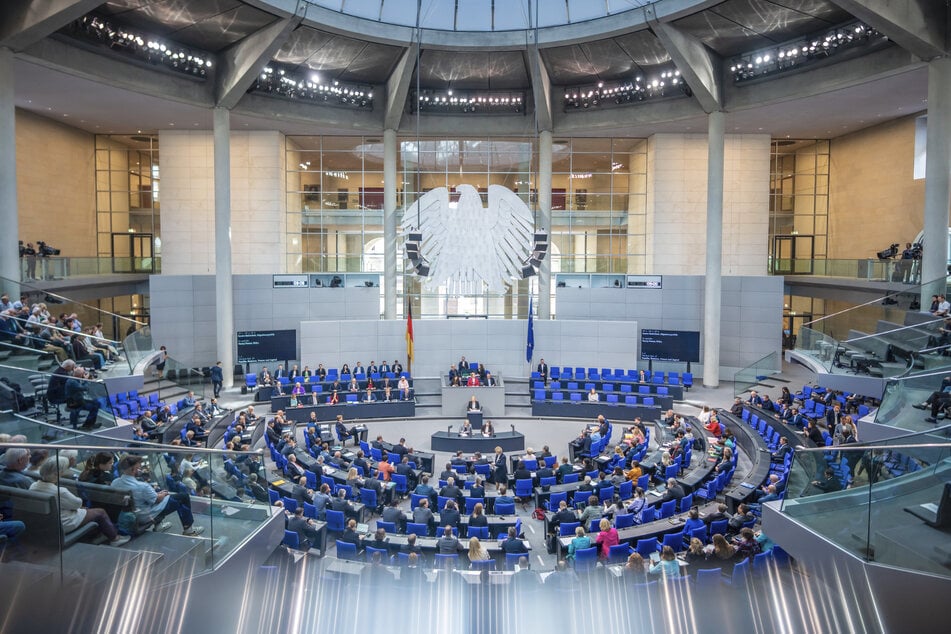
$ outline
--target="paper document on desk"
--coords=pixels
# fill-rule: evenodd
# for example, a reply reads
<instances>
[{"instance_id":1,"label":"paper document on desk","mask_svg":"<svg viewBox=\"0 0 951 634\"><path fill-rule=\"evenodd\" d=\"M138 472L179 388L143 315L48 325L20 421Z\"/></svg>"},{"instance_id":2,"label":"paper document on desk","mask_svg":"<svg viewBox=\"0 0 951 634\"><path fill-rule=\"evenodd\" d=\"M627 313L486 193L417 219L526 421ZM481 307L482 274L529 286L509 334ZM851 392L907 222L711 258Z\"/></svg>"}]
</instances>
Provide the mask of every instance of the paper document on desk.
<instances>
[{"instance_id":1,"label":"paper document on desk","mask_svg":"<svg viewBox=\"0 0 951 634\"><path fill-rule=\"evenodd\" d=\"M229 517L239 512L239 510L233 507L229 506L225 506L221 508L221 514Z\"/></svg>"},{"instance_id":2,"label":"paper document on desk","mask_svg":"<svg viewBox=\"0 0 951 634\"><path fill-rule=\"evenodd\" d=\"M926 503L920 505L920 507L930 512L937 514L938 510L938 505L935 503Z\"/></svg>"}]
</instances>

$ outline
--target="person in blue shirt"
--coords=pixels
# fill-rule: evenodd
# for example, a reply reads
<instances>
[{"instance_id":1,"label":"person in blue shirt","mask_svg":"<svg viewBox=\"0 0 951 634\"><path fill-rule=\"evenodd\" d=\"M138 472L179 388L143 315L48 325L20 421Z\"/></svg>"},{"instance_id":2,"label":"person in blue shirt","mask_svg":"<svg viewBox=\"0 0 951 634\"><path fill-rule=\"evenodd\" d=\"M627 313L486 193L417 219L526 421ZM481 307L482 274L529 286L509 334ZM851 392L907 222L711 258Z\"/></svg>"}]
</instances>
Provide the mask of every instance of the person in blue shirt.
<instances>
[{"instance_id":1,"label":"person in blue shirt","mask_svg":"<svg viewBox=\"0 0 951 634\"><path fill-rule=\"evenodd\" d=\"M514 504L515 502L514 498L507 494L507 490L505 484L500 484L498 488L498 495L495 500L495 505L502 504Z\"/></svg>"},{"instance_id":2,"label":"person in blue shirt","mask_svg":"<svg viewBox=\"0 0 951 634\"><path fill-rule=\"evenodd\" d=\"M698 507L692 507L689 512L683 528L685 547L689 545L692 536L692 532L697 529L706 529L706 525L700 517Z\"/></svg>"},{"instance_id":3,"label":"person in blue shirt","mask_svg":"<svg viewBox=\"0 0 951 634\"><path fill-rule=\"evenodd\" d=\"M675 553L670 546L664 546L660 556L660 561L650 567L649 572L650 575L662 574L665 578L678 577L681 575L679 562L677 561Z\"/></svg>"},{"instance_id":4,"label":"person in blue shirt","mask_svg":"<svg viewBox=\"0 0 951 634\"><path fill-rule=\"evenodd\" d=\"M129 455L120 460L119 467L120 476L111 482L111 487L131 492L137 514L140 518L153 521L153 530L167 530L171 524L163 521L164 517L174 512L178 513L183 529L183 536L197 536L203 532L205 528L194 526L194 519L191 509L190 495L183 493L172 493L162 490L158 491L148 483L138 479L142 457Z\"/></svg>"}]
</instances>

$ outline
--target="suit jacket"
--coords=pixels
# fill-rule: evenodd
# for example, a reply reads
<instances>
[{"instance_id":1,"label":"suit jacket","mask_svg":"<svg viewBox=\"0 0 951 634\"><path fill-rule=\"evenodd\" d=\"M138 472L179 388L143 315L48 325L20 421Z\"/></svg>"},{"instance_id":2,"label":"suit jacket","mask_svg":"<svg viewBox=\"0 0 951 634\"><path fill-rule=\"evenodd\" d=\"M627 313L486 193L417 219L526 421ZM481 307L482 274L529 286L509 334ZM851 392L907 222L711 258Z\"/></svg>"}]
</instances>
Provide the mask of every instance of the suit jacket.
<instances>
[{"instance_id":1,"label":"suit jacket","mask_svg":"<svg viewBox=\"0 0 951 634\"><path fill-rule=\"evenodd\" d=\"M391 370L389 365L385 363L384 363L380 366L379 371L382 375L383 374L390 372Z\"/></svg>"},{"instance_id":2,"label":"suit jacket","mask_svg":"<svg viewBox=\"0 0 951 634\"><path fill-rule=\"evenodd\" d=\"M537 367L537 370L542 376L547 378L549 370L549 369L547 364L543 364L539 363Z\"/></svg>"},{"instance_id":3,"label":"suit jacket","mask_svg":"<svg viewBox=\"0 0 951 634\"><path fill-rule=\"evenodd\" d=\"M459 541L456 537L448 536L442 536L437 542L438 554L453 554L458 552Z\"/></svg>"},{"instance_id":4,"label":"suit jacket","mask_svg":"<svg viewBox=\"0 0 951 634\"><path fill-rule=\"evenodd\" d=\"M460 512L456 509L442 509L440 515L439 526L443 526L450 525L448 526L458 527L461 517Z\"/></svg>"},{"instance_id":5,"label":"suit jacket","mask_svg":"<svg viewBox=\"0 0 951 634\"><path fill-rule=\"evenodd\" d=\"M299 504L303 504L304 502L312 504L313 503L313 499L312 495L308 493L307 489L303 486L296 484L293 487L291 497L296 500Z\"/></svg>"}]
</instances>

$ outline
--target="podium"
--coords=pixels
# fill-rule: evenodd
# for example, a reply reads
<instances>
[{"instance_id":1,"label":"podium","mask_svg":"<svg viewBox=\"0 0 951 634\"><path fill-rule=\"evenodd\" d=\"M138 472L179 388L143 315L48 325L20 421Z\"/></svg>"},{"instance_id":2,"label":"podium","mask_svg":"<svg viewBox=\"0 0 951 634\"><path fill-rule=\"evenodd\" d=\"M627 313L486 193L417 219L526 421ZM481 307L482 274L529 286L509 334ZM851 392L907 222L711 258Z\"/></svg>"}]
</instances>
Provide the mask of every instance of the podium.
<instances>
[{"instance_id":1,"label":"podium","mask_svg":"<svg viewBox=\"0 0 951 634\"><path fill-rule=\"evenodd\" d=\"M481 430L482 426L483 418L483 414L481 410L467 411L467 419L473 430Z\"/></svg>"}]
</instances>

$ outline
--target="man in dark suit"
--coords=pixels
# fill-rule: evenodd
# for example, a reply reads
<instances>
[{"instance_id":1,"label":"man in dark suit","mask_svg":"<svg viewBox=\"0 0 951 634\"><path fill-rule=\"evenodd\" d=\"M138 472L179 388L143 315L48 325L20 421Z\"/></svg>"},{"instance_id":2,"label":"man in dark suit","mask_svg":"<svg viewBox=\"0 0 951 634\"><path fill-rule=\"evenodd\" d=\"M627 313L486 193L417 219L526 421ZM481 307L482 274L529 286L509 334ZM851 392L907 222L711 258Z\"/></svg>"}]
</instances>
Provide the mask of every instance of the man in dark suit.
<instances>
[{"instance_id":1,"label":"man in dark suit","mask_svg":"<svg viewBox=\"0 0 951 634\"><path fill-rule=\"evenodd\" d=\"M679 484L675 478L669 478L667 481L667 486L665 494L658 503L661 504L673 500L679 501L685 494L683 487Z\"/></svg>"},{"instance_id":2,"label":"man in dark suit","mask_svg":"<svg viewBox=\"0 0 951 634\"><path fill-rule=\"evenodd\" d=\"M450 463L453 467L457 467L461 466L464 467L468 467L468 463L465 458L461 450L457 450Z\"/></svg>"},{"instance_id":3,"label":"man in dark suit","mask_svg":"<svg viewBox=\"0 0 951 634\"><path fill-rule=\"evenodd\" d=\"M553 530L557 530L562 523L573 523L578 521L576 513L572 510L568 508L567 501L563 500L559 504L559 508L552 518L549 523Z\"/></svg>"},{"instance_id":4,"label":"man in dark suit","mask_svg":"<svg viewBox=\"0 0 951 634\"><path fill-rule=\"evenodd\" d=\"M299 537L300 549L305 551L318 541L318 536L312 520L303 516L303 506L298 506L293 516L288 519L287 524L287 530L297 533Z\"/></svg>"},{"instance_id":5,"label":"man in dark suit","mask_svg":"<svg viewBox=\"0 0 951 634\"><path fill-rule=\"evenodd\" d=\"M458 552L459 540L453 536L452 527L446 526L443 531L443 536L438 539L437 544L437 552L440 554L453 554Z\"/></svg>"},{"instance_id":6,"label":"man in dark suit","mask_svg":"<svg viewBox=\"0 0 951 634\"><path fill-rule=\"evenodd\" d=\"M553 470L546 465L544 459L540 459L538 463L538 468L535 473L539 481L543 478L547 478L552 477L555 475Z\"/></svg>"},{"instance_id":7,"label":"man in dark suit","mask_svg":"<svg viewBox=\"0 0 951 634\"><path fill-rule=\"evenodd\" d=\"M396 454L402 457L408 453L408 449L405 444L407 439L401 437L397 445L395 445L390 449L390 453Z\"/></svg>"},{"instance_id":8,"label":"man in dark suit","mask_svg":"<svg viewBox=\"0 0 951 634\"><path fill-rule=\"evenodd\" d=\"M490 372L487 372L485 381L483 385L491 387L497 386L497 382Z\"/></svg>"},{"instance_id":9,"label":"man in dark suit","mask_svg":"<svg viewBox=\"0 0 951 634\"><path fill-rule=\"evenodd\" d=\"M306 488L306 477L300 477L296 484L293 487L291 497L298 502L298 506L302 506L305 502L309 504L313 504L313 491Z\"/></svg>"},{"instance_id":10,"label":"man in dark suit","mask_svg":"<svg viewBox=\"0 0 951 634\"><path fill-rule=\"evenodd\" d=\"M378 367L372 359L370 363L367 367L367 374L370 375L380 372Z\"/></svg>"},{"instance_id":11,"label":"man in dark suit","mask_svg":"<svg viewBox=\"0 0 951 634\"><path fill-rule=\"evenodd\" d=\"M544 382L548 383L549 372L549 368L547 364L543 358L542 358L537 366L537 370L541 375Z\"/></svg>"},{"instance_id":12,"label":"man in dark suit","mask_svg":"<svg viewBox=\"0 0 951 634\"><path fill-rule=\"evenodd\" d=\"M346 516L356 516L355 508L351 502L346 499L346 489L340 489L336 498L333 499L331 503L331 510L342 512L344 512Z\"/></svg>"},{"instance_id":13,"label":"man in dark suit","mask_svg":"<svg viewBox=\"0 0 951 634\"><path fill-rule=\"evenodd\" d=\"M387 522L394 523L398 531L401 532L405 531L406 516L398 507L398 501L394 498L383 511L381 517L382 521Z\"/></svg>"},{"instance_id":14,"label":"man in dark suit","mask_svg":"<svg viewBox=\"0 0 951 634\"><path fill-rule=\"evenodd\" d=\"M389 365L384 361L385 362L382 362L379 368L379 372L384 376L388 373L392 371Z\"/></svg>"},{"instance_id":15,"label":"man in dark suit","mask_svg":"<svg viewBox=\"0 0 951 634\"><path fill-rule=\"evenodd\" d=\"M805 416L800 413L797 407L790 407L790 416L788 420L788 424L802 428L806 425L806 420Z\"/></svg>"},{"instance_id":16,"label":"man in dark suit","mask_svg":"<svg viewBox=\"0 0 951 634\"><path fill-rule=\"evenodd\" d=\"M410 490L414 489L417 483L416 480L417 480L415 472L409 467L409 459L407 455L403 455L399 462L395 466L395 473L402 476L406 477L407 481L407 486Z\"/></svg>"},{"instance_id":17,"label":"man in dark suit","mask_svg":"<svg viewBox=\"0 0 951 634\"><path fill-rule=\"evenodd\" d=\"M502 551L508 554L521 554L528 553L528 550L524 543L518 538L515 527L511 527L508 529L507 538L501 544Z\"/></svg>"},{"instance_id":18,"label":"man in dark suit","mask_svg":"<svg viewBox=\"0 0 951 634\"><path fill-rule=\"evenodd\" d=\"M447 485L442 488L439 493L440 496L449 498L457 501L457 503L461 501L463 497L460 488L455 485L455 479L451 477L447 479Z\"/></svg>"},{"instance_id":19,"label":"man in dark suit","mask_svg":"<svg viewBox=\"0 0 951 634\"><path fill-rule=\"evenodd\" d=\"M413 508L413 522L419 524L423 524L427 526L428 534L432 534L435 526L435 519L433 514L429 507L429 500L424 498L414 510Z\"/></svg>"},{"instance_id":20,"label":"man in dark suit","mask_svg":"<svg viewBox=\"0 0 951 634\"><path fill-rule=\"evenodd\" d=\"M779 441L779 445L776 450L771 456L771 461L781 463L785 460L786 456L793 450L788 444L788 440L784 437L780 437Z\"/></svg>"},{"instance_id":21,"label":"man in dark suit","mask_svg":"<svg viewBox=\"0 0 951 634\"><path fill-rule=\"evenodd\" d=\"M831 432L835 430L838 425L842 422L842 418L844 415L841 409L841 404L837 403L832 410L827 410L825 418L827 427Z\"/></svg>"},{"instance_id":22,"label":"man in dark suit","mask_svg":"<svg viewBox=\"0 0 951 634\"><path fill-rule=\"evenodd\" d=\"M526 467L524 461L519 461L516 466L513 476L516 482L519 480L529 479L529 480L533 479L533 475L531 471Z\"/></svg>"}]
</instances>

